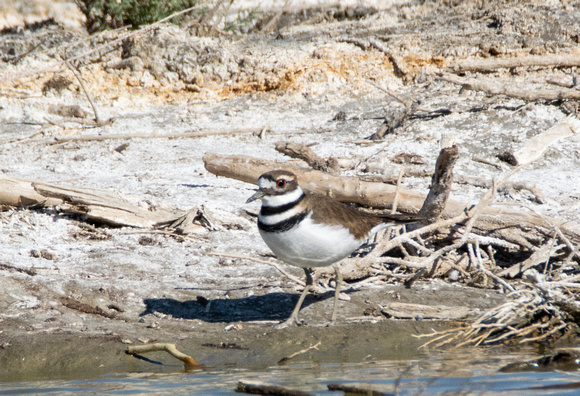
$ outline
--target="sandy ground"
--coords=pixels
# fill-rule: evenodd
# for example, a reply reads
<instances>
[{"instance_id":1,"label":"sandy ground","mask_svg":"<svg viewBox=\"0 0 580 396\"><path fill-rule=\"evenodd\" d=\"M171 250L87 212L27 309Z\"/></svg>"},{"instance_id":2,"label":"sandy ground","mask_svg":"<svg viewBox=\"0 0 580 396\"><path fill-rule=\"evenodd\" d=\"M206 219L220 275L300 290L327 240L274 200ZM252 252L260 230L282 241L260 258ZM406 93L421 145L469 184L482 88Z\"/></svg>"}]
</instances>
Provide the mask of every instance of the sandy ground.
<instances>
[{"instance_id":1,"label":"sandy ground","mask_svg":"<svg viewBox=\"0 0 580 396\"><path fill-rule=\"evenodd\" d=\"M555 102L529 102L467 91L433 78L439 65L469 56L579 51L572 23L580 13L578 5L544 7L531 3L516 9L510 5L478 8L474 5L451 7L412 3L388 3L378 12L360 19L320 21L314 18L282 28L279 35L243 34L197 37L185 28L167 25L137 40L129 52L135 64L121 66L120 48L82 66L81 73L104 118L115 117L112 124L94 129L54 114L55 107L79 104L90 117L91 108L71 72L24 74L54 65L54 46L79 41L70 51L79 53L91 48L84 33L54 25L18 33L4 32L0 68L0 170L4 175L62 185L106 189L145 206L184 210L204 206L221 225L218 231L203 230L189 238L176 238L142 229L101 227L87 230L82 218L51 210L5 208L0 214L0 317L0 366L9 368L0 375L11 379L34 378L48 373L72 375L94 359L104 361L94 373L132 370L146 364L124 356L125 342L176 342L207 364L272 362L324 338L318 358L322 361L356 361L370 354L379 360L394 353L413 357L420 342L407 336L453 325L420 320L400 321L379 316L358 324L367 309L395 301L488 309L505 299L495 290L478 289L440 279L418 282L409 290L393 281L369 282L347 289L337 327L323 327L330 313L332 290L318 284L318 294L307 298L302 316L309 325L277 332L270 325L288 316L297 298L298 286L271 266L247 260L209 255L216 252L262 257L270 254L247 211L257 212L257 205L244 205L254 186L215 176L205 171L201 157L207 152L251 155L267 159L285 159L273 149L275 141L286 140L309 144L318 155L375 160L387 174L399 174L398 155L414 154L418 160L407 169L433 171L441 135L454 134L462 155L455 169L458 176L485 178L497 177L508 170L495 156L515 148L564 119L567 107ZM541 204L526 191L503 191L498 200L522 205L544 214L577 222L580 199L580 136L574 136L556 143L541 160L515 175L513 179L539 188L544 197ZM453 112L445 117L411 120L405 129L375 144L363 140L378 129L388 109L399 106L396 101L365 82L368 78L427 108L450 108ZM381 36L413 70L407 82L396 76L389 58L379 51L365 50L337 39L346 36L364 39ZM550 78L571 79L570 69L520 69L492 72L492 77L522 83ZM93 134L135 133L146 138L46 144L47 137ZM468 184L456 185L452 199L475 204L486 190ZM192 131L222 131L221 135L192 139L167 139L158 136ZM429 177L408 177L402 182L406 188L427 193ZM242 348L233 353L202 344L232 343ZM15 63L11 58L40 42L41 47ZM84 312L87 306L100 308L109 318ZM242 130L267 130L265 135L227 133ZM473 161L475 155L490 160L503 169ZM50 85L57 76L66 78L63 84ZM333 120L340 111L346 114L344 121ZM87 305L73 308L70 300ZM284 267L299 277L302 271ZM79 356L79 345L89 351Z\"/></svg>"}]
</instances>

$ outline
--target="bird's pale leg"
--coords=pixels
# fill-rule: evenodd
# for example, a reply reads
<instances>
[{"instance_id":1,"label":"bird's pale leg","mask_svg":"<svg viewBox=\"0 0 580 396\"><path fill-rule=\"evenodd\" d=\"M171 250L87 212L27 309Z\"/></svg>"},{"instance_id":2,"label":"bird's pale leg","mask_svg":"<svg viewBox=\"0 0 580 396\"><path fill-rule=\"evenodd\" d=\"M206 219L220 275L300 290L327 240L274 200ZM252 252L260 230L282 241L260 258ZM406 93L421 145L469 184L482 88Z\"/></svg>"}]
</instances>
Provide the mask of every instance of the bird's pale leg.
<instances>
[{"instance_id":1,"label":"bird's pale leg","mask_svg":"<svg viewBox=\"0 0 580 396\"><path fill-rule=\"evenodd\" d=\"M312 290L313 286L312 272L313 272L311 268L303 268L306 275L306 284L304 289L290 317L284 322L276 326L276 328L284 328L294 324L300 324L298 318L298 314L305 298L308 292Z\"/></svg>"},{"instance_id":2,"label":"bird's pale leg","mask_svg":"<svg viewBox=\"0 0 580 396\"><path fill-rule=\"evenodd\" d=\"M340 289L342 284L343 278L339 267L337 263L336 262L333 266L333 267L335 271L335 284L336 282L335 288L334 305L332 314L331 319L331 324L335 323L337 313L339 294L340 296Z\"/></svg>"}]
</instances>

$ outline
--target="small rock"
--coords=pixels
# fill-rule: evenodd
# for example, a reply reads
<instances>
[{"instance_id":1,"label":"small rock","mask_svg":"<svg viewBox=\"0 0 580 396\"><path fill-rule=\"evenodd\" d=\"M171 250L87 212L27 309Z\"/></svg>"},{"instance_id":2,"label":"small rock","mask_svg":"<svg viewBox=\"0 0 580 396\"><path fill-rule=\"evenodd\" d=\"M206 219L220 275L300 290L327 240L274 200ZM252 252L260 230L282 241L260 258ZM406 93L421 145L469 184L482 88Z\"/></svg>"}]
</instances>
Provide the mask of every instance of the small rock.
<instances>
[{"instance_id":1,"label":"small rock","mask_svg":"<svg viewBox=\"0 0 580 396\"><path fill-rule=\"evenodd\" d=\"M241 330L243 328L241 324L230 324L224 328L224 331L237 330Z\"/></svg>"},{"instance_id":2,"label":"small rock","mask_svg":"<svg viewBox=\"0 0 580 396\"><path fill-rule=\"evenodd\" d=\"M39 251L35 250L31 250L29 254L31 257L40 258L41 258L52 261L56 259L56 254L53 252L49 251L45 249L43 249Z\"/></svg>"},{"instance_id":3,"label":"small rock","mask_svg":"<svg viewBox=\"0 0 580 396\"><path fill-rule=\"evenodd\" d=\"M453 271L450 271L448 277L449 281L453 281L453 282L458 280L459 278L459 271L455 270L451 270Z\"/></svg>"},{"instance_id":4,"label":"small rock","mask_svg":"<svg viewBox=\"0 0 580 396\"><path fill-rule=\"evenodd\" d=\"M351 297L347 294L343 293L339 293L339 300L344 301L350 301L351 299Z\"/></svg>"}]
</instances>

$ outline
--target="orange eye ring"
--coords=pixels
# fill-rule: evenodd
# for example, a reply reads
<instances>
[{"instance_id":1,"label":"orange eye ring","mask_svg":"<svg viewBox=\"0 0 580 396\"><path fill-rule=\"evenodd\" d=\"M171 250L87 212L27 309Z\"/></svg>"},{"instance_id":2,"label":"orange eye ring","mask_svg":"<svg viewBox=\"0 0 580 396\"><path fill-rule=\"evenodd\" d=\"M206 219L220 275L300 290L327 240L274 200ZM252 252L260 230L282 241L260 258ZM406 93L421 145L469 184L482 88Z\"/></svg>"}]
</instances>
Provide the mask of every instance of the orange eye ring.
<instances>
[{"instance_id":1,"label":"orange eye ring","mask_svg":"<svg viewBox=\"0 0 580 396\"><path fill-rule=\"evenodd\" d=\"M279 179L276 183L277 188L284 188L286 185L287 184L286 180L282 179L280 181Z\"/></svg>"}]
</instances>

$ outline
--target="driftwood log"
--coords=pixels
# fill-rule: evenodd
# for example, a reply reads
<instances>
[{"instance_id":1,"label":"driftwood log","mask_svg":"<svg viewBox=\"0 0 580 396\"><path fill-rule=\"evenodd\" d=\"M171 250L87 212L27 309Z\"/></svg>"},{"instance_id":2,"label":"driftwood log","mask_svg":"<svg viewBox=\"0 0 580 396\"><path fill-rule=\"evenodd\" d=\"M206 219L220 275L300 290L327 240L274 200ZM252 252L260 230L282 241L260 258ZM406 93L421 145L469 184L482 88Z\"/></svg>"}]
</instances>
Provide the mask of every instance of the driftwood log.
<instances>
[{"instance_id":1,"label":"driftwood log","mask_svg":"<svg viewBox=\"0 0 580 396\"><path fill-rule=\"evenodd\" d=\"M44 183L8 177L0 176L0 205L5 205L17 207L57 207L61 210L83 215L90 220L115 226L126 226L148 228L176 221L183 213L160 209L152 211L130 203L115 193L109 191L78 187L66 188Z\"/></svg>"}]
</instances>

